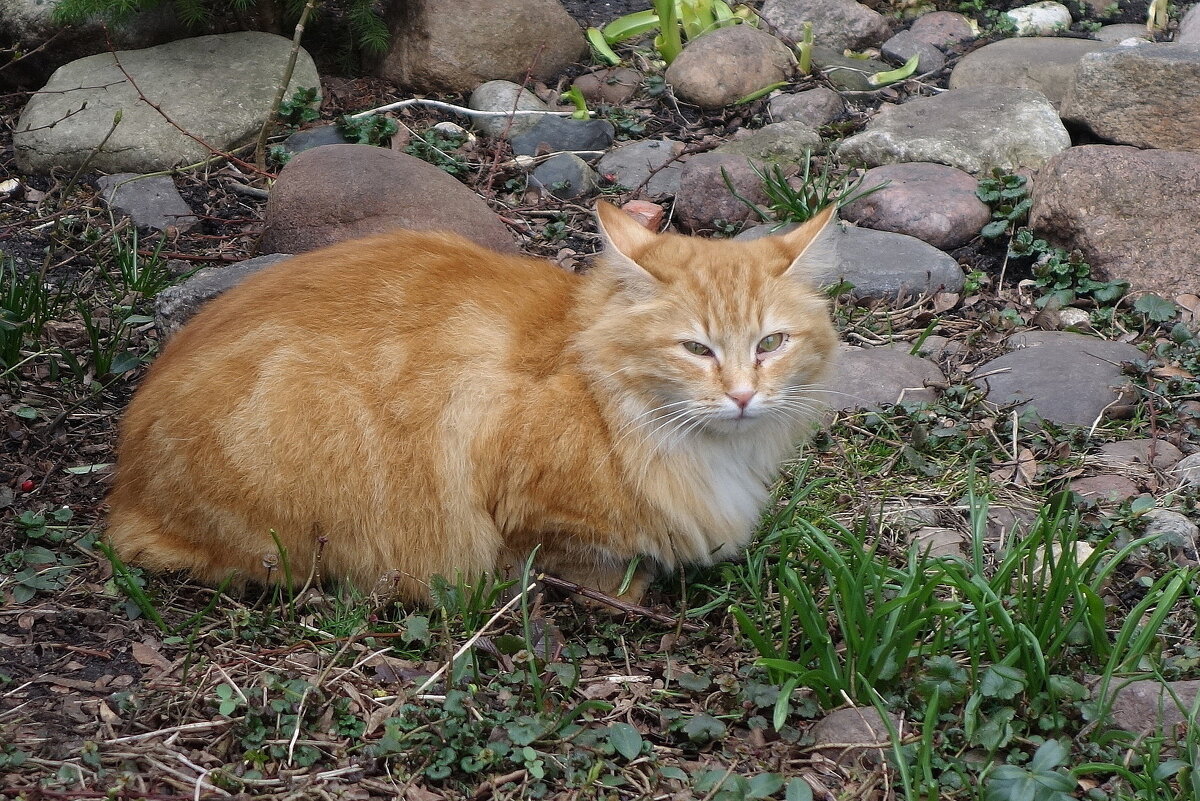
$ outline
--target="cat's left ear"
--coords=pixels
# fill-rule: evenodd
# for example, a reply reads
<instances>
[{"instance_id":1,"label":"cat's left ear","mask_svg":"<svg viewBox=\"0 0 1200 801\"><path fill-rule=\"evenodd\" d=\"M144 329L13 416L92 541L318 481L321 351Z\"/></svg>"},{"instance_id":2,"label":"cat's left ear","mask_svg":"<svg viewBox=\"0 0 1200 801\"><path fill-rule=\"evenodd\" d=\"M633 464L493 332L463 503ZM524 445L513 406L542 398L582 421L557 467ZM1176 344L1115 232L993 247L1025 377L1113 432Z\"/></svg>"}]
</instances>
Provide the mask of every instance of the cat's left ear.
<instances>
[{"instance_id":1,"label":"cat's left ear","mask_svg":"<svg viewBox=\"0 0 1200 801\"><path fill-rule=\"evenodd\" d=\"M636 253L652 243L657 238L657 234L642 225L630 215L605 201L599 201L595 204L599 230L607 246L633 261Z\"/></svg>"},{"instance_id":2,"label":"cat's left ear","mask_svg":"<svg viewBox=\"0 0 1200 801\"><path fill-rule=\"evenodd\" d=\"M790 263L783 275L794 277L808 278L811 271L808 265L820 264L832 261L832 253L833 239L830 224L836 218L837 204L833 202L794 230L777 238L791 255Z\"/></svg>"}]
</instances>

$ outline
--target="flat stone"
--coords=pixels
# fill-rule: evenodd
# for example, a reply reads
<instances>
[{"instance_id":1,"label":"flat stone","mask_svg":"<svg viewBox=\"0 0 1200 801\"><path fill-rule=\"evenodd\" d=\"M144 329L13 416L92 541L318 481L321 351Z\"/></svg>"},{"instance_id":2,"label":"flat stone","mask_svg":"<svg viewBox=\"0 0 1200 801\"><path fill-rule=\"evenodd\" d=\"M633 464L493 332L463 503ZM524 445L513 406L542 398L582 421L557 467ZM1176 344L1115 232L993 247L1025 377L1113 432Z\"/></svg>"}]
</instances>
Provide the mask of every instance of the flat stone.
<instances>
[{"instance_id":1,"label":"flat stone","mask_svg":"<svg viewBox=\"0 0 1200 801\"><path fill-rule=\"evenodd\" d=\"M916 68L916 74L925 74L942 69L946 62L945 58L937 47L922 40L915 36L909 31L901 31L886 41L881 47L881 51L885 58L891 59L899 64L904 64L914 55L918 56L918 62Z\"/></svg>"},{"instance_id":2,"label":"flat stone","mask_svg":"<svg viewBox=\"0 0 1200 801\"><path fill-rule=\"evenodd\" d=\"M414 91L467 93L489 80L522 81L527 76L550 84L566 68L586 56L587 46L581 26L569 15L558 0L505 0L501 10L493 0L409 0L386 4L391 35L388 52L377 66L378 75Z\"/></svg>"},{"instance_id":3,"label":"flat stone","mask_svg":"<svg viewBox=\"0 0 1200 801\"><path fill-rule=\"evenodd\" d=\"M1103 26L1093 34L1101 42L1119 43L1131 39L1138 39L1151 42L1152 36L1147 30L1144 24L1130 24L1115 24Z\"/></svg>"},{"instance_id":4,"label":"flat stone","mask_svg":"<svg viewBox=\"0 0 1200 801\"><path fill-rule=\"evenodd\" d=\"M1107 474L1073 479L1069 484L1069 489L1079 495L1086 500L1106 504L1118 504L1139 495L1138 486L1131 480L1123 476Z\"/></svg>"},{"instance_id":5,"label":"flat stone","mask_svg":"<svg viewBox=\"0 0 1200 801\"><path fill-rule=\"evenodd\" d=\"M1063 120L1084 126L1097 136L1111 142L1139 147L1200 152L1200 48L1199 44L1157 44L1138 47L1115 47L1085 55L1079 60L1074 81L1061 106Z\"/></svg>"},{"instance_id":6,"label":"flat stone","mask_svg":"<svg viewBox=\"0 0 1200 801\"><path fill-rule=\"evenodd\" d=\"M1100 458L1105 465L1114 468L1145 468L1152 467L1159 470L1167 470L1179 462L1183 457L1182 452L1170 442L1160 439L1137 439L1106 443L1100 446Z\"/></svg>"},{"instance_id":7,"label":"flat stone","mask_svg":"<svg viewBox=\"0 0 1200 801\"><path fill-rule=\"evenodd\" d=\"M820 71L833 86L843 91L871 91L879 88L869 83L869 78L877 73L892 70L892 65L879 59L871 58L855 58L845 55L841 52L824 46L814 46L812 53L812 63L814 68Z\"/></svg>"},{"instance_id":8,"label":"flat stone","mask_svg":"<svg viewBox=\"0 0 1200 801\"><path fill-rule=\"evenodd\" d=\"M1155 735L1162 733L1171 738L1183 735L1189 723L1190 710L1194 707L1197 695L1200 690L1200 680L1188 680L1163 683L1156 680L1139 680L1127 684L1115 681L1110 687L1112 701L1111 712L1111 723L1115 728L1137 734L1148 733Z\"/></svg>"},{"instance_id":9,"label":"flat stone","mask_svg":"<svg viewBox=\"0 0 1200 801\"><path fill-rule=\"evenodd\" d=\"M966 551L969 540L964 533L953 529L938 527L925 527L914 532L911 539L910 547L920 553L925 554L932 558L955 556L962 556Z\"/></svg>"},{"instance_id":10,"label":"flat stone","mask_svg":"<svg viewBox=\"0 0 1200 801\"><path fill-rule=\"evenodd\" d=\"M812 23L814 40L824 46L840 51L846 49L857 50L878 45L889 37L890 31L887 21L881 14L854 0L766 0L760 12L761 16L784 35L795 41L802 40L805 21Z\"/></svg>"},{"instance_id":11,"label":"flat stone","mask_svg":"<svg viewBox=\"0 0 1200 801\"><path fill-rule=\"evenodd\" d=\"M410 155L382 148L357 145L329 145L305 151L295 156L281 171L268 198L261 248L266 251L302 253L348 239L404 228L415 230L443 230L457 233L486 247L507 252L516 251L514 240L498 217L478 195L437 167Z\"/></svg>"},{"instance_id":12,"label":"flat stone","mask_svg":"<svg viewBox=\"0 0 1200 801\"><path fill-rule=\"evenodd\" d=\"M1019 403L1021 412L1035 414L1049 421L1069 426L1089 426L1099 418L1115 414L1119 410L1112 405L1127 398L1128 378L1122 373L1121 362L1141 360L1144 355L1132 345L1108 341L1076 333L1030 331L1008 337L1007 344L1013 351L976 367L974 382L987 391L987 400L1000 405Z\"/></svg>"},{"instance_id":13,"label":"flat stone","mask_svg":"<svg viewBox=\"0 0 1200 801\"><path fill-rule=\"evenodd\" d=\"M1200 196L1200 153L1159 150L1143 150L1122 146L1090 145L1070 148L1044 165L1033 188L1029 225L1040 235L1070 250L1079 249L1098 279L1127 279L1135 290L1153 291L1170 298L1182 292L1200 292L1200 232L1195 223L1196 198Z\"/></svg>"},{"instance_id":14,"label":"flat stone","mask_svg":"<svg viewBox=\"0 0 1200 801\"><path fill-rule=\"evenodd\" d=\"M915 237L943 250L959 247L973 239L991 218L991 209L976 196L977 180L961 170L940 164L922 163L908 163L874 167L866 173L861 184L864 191L878 186L882 188L843 207L839 212L842 218L868 228L893 232Z\"/></svg>"},{"instance_id":15,"label":"flat stone","mask_svg":"<svg viewBox=\"0 0 1200 801\"><path fill-rule=\"evenodd\" d=\"M103 200L116 215L130 218L137 228L165 231L172 227L181 232L191 231L200 222L179 192L170 176L164 175L141 176L135 173L121 173L100 177L97 181Z\"/></svg>"},{"instance_id":16,"label":"flat stone","mask_svg":"<svg viewBox=\"0 0 1200 801\"><path fill-rule=\"evenodd\" d=\"M1047 37L1003 39L973 51L962 58L951 72L949 83L951 89L985 86L1005 86L1032 89L1042 92L1056 108L1060 106L1069 86L1074 79L1076 67L1084 55L1111 47L1109 43L1082 39Z\"/></svg>"},{"instance_id":17,"label":"flat stone","mask_svg":"<svg viewBox=\"0 0 1200 801\"><path fill-rule=\"evenodd\" d=\"M184 129L223 152L253 140L267 116L278 87L281 65L287 62L292 46L291 39L260 32L242 32L187 39L141 50L99 54L72 62L57 69L41 92L33 95L23 110L12 138L15 155L21 171L42 174L54 169L75 170L90 158L89 168L106 173L158 171L202 161L211 155L209 150L168 123L159 112L143 101L118 67L116 57L139 86L144 96ZM288 91L321 85L311 57L301 49ZM121 119L114 129L114 116L120 112Z\"/></svg>"},{"instance_id":18,"label":"flat stone","mask_svg":"<svg viewBox=\"0 0 1200 801\"><path fill-rule=\"evenodd\" d=\"M1043 94L1034 90L1002 87L975 87L951 90L936 96L917 98L901 105L884 106L863 132L846 139L838 150L840 158L858 159L871 166L890 163L918 161L948 164L975 175L989 173L995 166L1009 172L1039 167L1054 155L1070 147L1070 138L1053 107Z\"/></svg>"},{"instance_id":19,"label":"flat stone","mask_svg":"<svg viewBox=\"0 0 1200 801\"><path fill-rule=\"evenodd\" d=\"M468 107L477 111L504 112L506 116L480 116L471 118L472 127L490 137L495 138L505 135L512 137L525 132L532 128L542 119L542 115L512 115L512 111L546 111L550 107L533 93L514 82L503 80L491 80L480 85L472 91L467 103Z\"/></svg>"},{"instance_id":20,"label":"flat stone","mask_svg":"<svg viewBox=\"0 0 1200 801\"><path fill-rule=\"evenodd\" d=\"M510 138L514 153L520 155L537 155L544 152L565 152L606 151L611 145L615 136L615 127L606 120L597 119L579 120L568 117L546 116L540 118L531 128Z\"/></svg>"},{"instance_id":21,"label":"flat stone","mask_svg":"<svg viewBox=\"0 0 1200 801\"><path fill-rule=\"evenodd\" d=\"M1174 41L1181 44L1200 44L1200 6L1193 5L1184 15L1180 21Z\"/></svg>"},{"instance_id":22,"label":"flat stone","mask_svg":"<svg viewBox=\"0 0 1200 801\"><path fill-rule=\"evenodd\" d=\"M937 391L927 386L945 383L945 376L937 366L929 361L909 354L906 347L885 347L864 348L844 346L838 355L833 378L828 385L831 392L829 406L837 411L859 408L875 408L883 405L899 403L931 403L937 400Z\"/></svg>"},{"instance_id":23,"label":"flat stone","mask_svg":"<svg viewBox=\"0 0 1200 801\"><path fill-rule=\"evenodd\" d=\"M803 123L815 129L831 122L845 113L845 103L840 94L824 86L794 93L782 93L772 96L768 103L768 109L771 119L777 122L794 121Z\"/></svg>"},{"instance_id":24,"label":"flat stone","mask_svg":"<svg viewBox=\"0 0 1200 801\"><path fill-rule=\"evenodd\" d=\"M821 152L825 147L817 131L805 123L792 121L772 123L755 130L742 129L730 140L716 148L714 152L745 156L760 161L792 164L805 161L812 153Z\"/></svg>"},{"instance_id":25,"label":"flat stone","mask_svg":"<svg viewBox=\"0 0 1200 801\"><path fill-rule=\"evenodd\" d=\"M752 213L749 207L730 192L725 182L726 175L739 194L754 203L762 205L768 201L760 180L746 157L723 153L708 152L691 156L683 166L675 206L675 221L686 231L694 233L714 230L716 223L743 223L751 217Z\"/></svg>"},{"instance_id":26,"label":"flat stone","mask_svg":"<svg viewBox=\"0 0 1200 801\"><path fill-rule=\"evenodd\" d=\"M765 87L788 80L794 72L795 62L791 50L778 39L749 25L735 25L715 30L690 41L666 70L665 77L679 99L706 109L714 109L735 103L742 98Z\"/></svg>"},{"instance_id":27,"label":"flat stone","mask_svg":"<svg viewBox=\"0 0 1200 801\"><path fill-rule=\"evenodd\" d=\"M1051 0L1044 0L1006 11L1005 16L1015 25L1017 36L1045 36L1069 29L1073 21L1070 11L1065 5Z\"/></svg>"},{"instance_id":28,"label":"flat stone","mask_svg":"<svg viewBox=\"0 0 1200 801\"><path fill-rule=\"evenodd\" d=\"M1148 536L1157 536L1159 545L1184 550L1193 554L1198 554L1198 539L1200 539L1200 528L1186 516L1177 511L1165 509L1151 509L1142 516L1147 521L1144 534Z\"/></svg>"},{"instance_id":29,"label":"flat stone","mask_svg":"<svg viewBox=\"0 0 1200 801\"><path fill-rule=\"evenodd\" d=\"M614 182L630 190L643 187L644 196L653 197L676 194L679 188L683 166L682 162L675 160L684 148L683 143L667 139L637 141L614 148L601 157L596 168L601 175L610 176Z\"/></svg>"},{"instance_id":30,"label":"flat stone","mask_svg":"<svg viewBox=\"0 0 1200 801\"><path fill-rule=\"evenodd\" d=\"M899 717L889 712L890 728L873 706L864 706L836 710L828 714L812 727L809 734L813 741L813 749L840 765L848 767L865 762L872 764L883 764L890 753L893 736L890 731L895 731L902 737L907 734Z\"/></svg>"},{"instance_id":31,"label":"flat stone","mask_svg":"<svg viewBox=\"0 0 1200 801\"><path fill-rule=\"evenodd\" d=\"M629 101L637 92L641 85L642 75L635 70L622 67L613 67L583 74L573 81L572 86L579 89L588 103L601 103L613 105L619 105Z\"/></svg>"},{"instance_id":32,"label":"flat stone","mask_svg":"<svg viewBox=\"0 0 1200 801\"><path fill-rule=\"evenodd\" d=\"M351 144L341 133L335 125L322 125L292 133L283 143L282 147L289 153L294 154L316 147L333 144Z\"/></svg>"},{"instance_id":33,"label":"flat stone","mask_svg":"<svg viewBox=\"0 0 1200 801\"><path fill-rule=\"evenodd\" d=\"M156 296L154 302L155 325L163 342L181 329L184 325L204 304L240 283L250 276L271 265L292 258L287 254L268 254L227 266L202 268L182 283L165 289Z\"/></svg>"},{"instance_id":34,"label":"flat stone","mask_svg":"<svg viewBox=\"0 0 1200 801\"><path fill-rule=\"evenodd\" d=\"M562 199L573 199L589 197L598 191L598 174L582 159L570 153L559 153L544 161L536 167L532 174L533 180L555 197Z\"/></svg>"},{"instance_id":35,"label":"flat stone","mask_svg":"<svg viewBox=\"0 0 1200 801\"><path fill-rule=\"evenodd\" d=\"M964 15L956 12L934 11L920 16L911 24L910 33L920 40L944 50L975 38L979 35L978 26Z\"/></svg>"},{"instance_id":36,"label":"flat stone","mask_svg":"<svg viewBox=\"0 0 1200 801\"><path fill-rule=\"evenodd\" d=\"M1180 461L1169 471L1176 476L1180 487L1200 486L1200 453L1193 453Z\"/></svg>"}]
</instances>

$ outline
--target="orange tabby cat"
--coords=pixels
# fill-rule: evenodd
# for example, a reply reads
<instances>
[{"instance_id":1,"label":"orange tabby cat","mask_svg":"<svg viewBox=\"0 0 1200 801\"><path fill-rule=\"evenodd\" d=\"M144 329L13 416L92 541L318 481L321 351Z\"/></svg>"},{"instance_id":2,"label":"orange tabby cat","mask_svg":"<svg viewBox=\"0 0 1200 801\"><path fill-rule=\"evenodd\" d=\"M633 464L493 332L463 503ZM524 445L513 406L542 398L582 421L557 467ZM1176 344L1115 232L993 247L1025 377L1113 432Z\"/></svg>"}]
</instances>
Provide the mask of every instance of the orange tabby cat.
<instances>
[{"instance_id":1,"label":"orange tabby cat","mask_svg":"<svg viewBox=\"0 0 1200 801\"><path fill-rule=\"evenodd\" d=\"M825 302L804 281L813 243L834 214L832 207L790 234L748 242L714 241L651 232L603 202L597 209L606 248L594 270L579 276L540 260L497 254L451 234L400 232L337 245L274 265L207 305L165 348L129 407L123 423L107 539L123 559L157 570L187 570L202 580L282 580L277 534L298 583L311 574L348 579L363 589L387 588L409 602L427 598L430 576L472 576L518 564L538 545L539 568L612 594L636 556L643 564L624 597L639 599L651 570L730 557L747 545L768 497L769 485L812 423L815 385L826 372L836 345Z\"/></svg>"}]
</instances>

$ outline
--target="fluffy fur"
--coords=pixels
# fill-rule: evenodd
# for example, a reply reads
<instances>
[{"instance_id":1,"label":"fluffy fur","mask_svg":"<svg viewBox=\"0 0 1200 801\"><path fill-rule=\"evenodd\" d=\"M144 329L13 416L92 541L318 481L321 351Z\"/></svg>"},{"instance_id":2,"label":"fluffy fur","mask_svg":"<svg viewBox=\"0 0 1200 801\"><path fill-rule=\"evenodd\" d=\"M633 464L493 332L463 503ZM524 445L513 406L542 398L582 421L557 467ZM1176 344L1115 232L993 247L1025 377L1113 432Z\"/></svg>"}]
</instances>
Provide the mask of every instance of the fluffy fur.
<instances>
[{"instance_id":1,"label":"fluffy fur","mask_svg":"<svg viewBox=\"0 0 1200 801\"><path fill-rule=\"evenodd\" d=\"M284 546L296 582L311 575L348 579L367 591L385 587L409 602L426 599L430 576L476 575L517 565L538 545L541 568L612 594L635 556L663 568L729 557L747 544L769 495L769 484L811 426L815 386L826 372L837 342L824 301L804 280L832 208L792 233L749 242L715 241L652 233L606 203L597 208L607 247L594 270L579 276L544 261L496 254L453 235L403 232L335 245L270 267L206 306L164 349L124 416L107 539L123 559L157 570L185 570L202 580L279 581L283 575L272 530ZM625 596L639 598L650 572L643 568Z\"/></svg>"}]
</instances>

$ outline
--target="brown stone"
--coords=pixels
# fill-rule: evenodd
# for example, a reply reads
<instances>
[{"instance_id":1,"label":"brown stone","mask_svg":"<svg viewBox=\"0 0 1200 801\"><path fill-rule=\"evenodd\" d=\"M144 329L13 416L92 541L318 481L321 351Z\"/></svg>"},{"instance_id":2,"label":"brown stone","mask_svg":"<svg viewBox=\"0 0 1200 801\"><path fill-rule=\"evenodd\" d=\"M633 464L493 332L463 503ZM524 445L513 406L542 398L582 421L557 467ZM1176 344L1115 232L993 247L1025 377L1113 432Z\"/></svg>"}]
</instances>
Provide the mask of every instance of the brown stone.
<instances>
[{"instance_id":1,"label":"brown stone","mask_svg":"<svg viewBox=\"0 0 1200 801\"><path fill-rule=\"evenodd\" d=\"M749 207L731 193L726 185L723 175L727 175L734 188L744 197L757 204L765 204L767 200L761 180L752 169L750 161L745 156L717 153L703 153L691 157L685 162L680 178L680 185L676 198L675 219L682 228L689 232L712 231L716 222L741 223L750 218L752 212Z\"/></svg>"},{"instance_id":2,"label":"brown stone","mask_svg":"<svg viewBox=\"0 0 1200 801\"><path fill-rule=\"evenodd\" d=\"M902 721L896 716L889 713L890 727L873 707L856 707L835 710L816 723L810 731L814 748L840 765L850 766L863 762L870 764L880 764L890 752L894 732L901 737L905 734Z\"/></svg>"},{"instance_id":3,"label":"brown stone","mask_svg":"<svg viewBox=\"0 0 1200 801\"><path fill-rule=\"evenodd\" d=\"M716 30L691 41L669 66L664 76L680 99L706 109L715 109L731 104L748 95L767 86L787 80L794 70L794 59L789 48L773 36L747 25L736 25Z\"/></svg>"},{"instance_id":4,"label":"brown stone","mask_svg":"<svg viewBox=\"0 0 1200 801\"><path fill-rule=\"evenodd\" d=\"M631 99L639 89L642 77L640 73L631 69L617 67L586 73L573 80L573 86L579 89L586 100L592 103L621 104Z\"/></svg>"},{"instance_id":5,"label":"brown stone","mask_svg":"<svg viewBox=\"0 0 1200 801\"><path fill-rule=\"evenodd\" d=\"M386 232L398 228L451 231L496 250L513 252L517 249L506 227L479 196L437 167L407 154L365 145L327 145L302 152L293 158L281 172L271 192L266 209L265 228L260 249L265 252L301 253L348 239Z\"/></svg>"},{"instance_id":6,"label":"brown stone","mask_svg":"<svg viewBox=\"0 0 1200 801\"><path fill-rule=\"evenodd\" d=\"M979 34L969 19L963 15L955 12L935 11L923 15L913 22L909 32L918 39L943 49L976 38Z\"/></svg>"},{"instance_id":7,"label":"brown stone","mask_svg":"<svg viewBox=\"0 0 1200 801\"><path fill-rule=\"evenodd\" d=\"M1107 474L1078 478L1071 481L1068 488L1085 499L1101 503L1117 504L1134 497L1139 494L1138 486L1129 479L1123 476Z\"/></svg>"},{"instance_id":8,"label":"brown stone","mask_svg":"<svg viewBox=\"0 0 1200 801\"><path fill-rule=\"evenodd\" d=\"M1107 443L1100 447L1100 458L1106 466L1114 468L1142 468L1153 467L1164 471L1173 466L1183 458L1182 452L1174 445L1164 440L1138 439Z\"/></svg>"},{"instance_id":9,"label":"brown stone","mask_svg":"<svg viewBox=\"0 0 1200 801\"><path fill-rule=\"evenodd\" d=\"M1148 732L1183 735L1183 727L1189 724L1188 715L1193 707L1200 688L1200 680L1177 681L1165 683L1152 680L1140 680L1122 686L1117 681L1108 689L1112 699L1111 722L1116 728L1135 733Z\"/></svg>"},{"instance_id":10,"label":"brown stone","mask_svg":"<svg viewBox=\"0 0 1200 801\"><path fill-rule=\"evenodd\" d=\"M882 166L868 170L860 187L864 191L879 186L884 187L840 209L843 218L864 227L910 235L942 249L959 247L974 238L991 217L990 209L976 195L978 180L959 169L939 164L917 162Z\"/></svg>"},{"instance_id":11,"label":"brown stone","mask_svg":"<svg viewBox=\"0 0 1200 801\"><path fill-rule=\"evenodd\" d=\"M951 89L978 86L1009 86L1040 90L1056 108L1060 106L1074 76L1078 64L1085 54L1111 47L1111 44L1092 40L1055 37L1024 37L1001 40L984 46L964 56L953 69L948 84Z\"/></svg>"},{"instance_id":12,"label":"brown stone","mask_svg":"<svg viewBox=\"0 0 1200 801\"><path fill-rule=\"evenodd\" d=\"M1200 231L1195 223L1196 198L1200 196L1200 154L1104 145L1072 147L1051 159L1040 172L1034 189L1030 225L1037 233L1068 249L1080 249L1098 278L1130 280L1133 289L1153 291L1167 297L1200 289Z\"/></svg>"}]
</instances>

